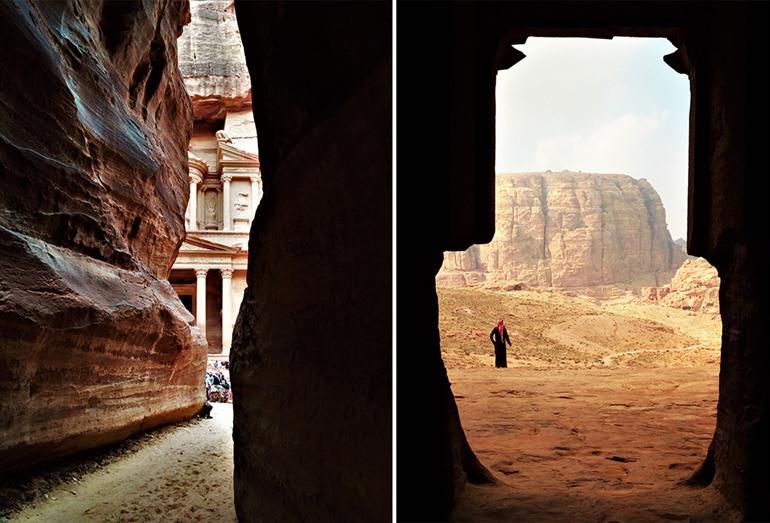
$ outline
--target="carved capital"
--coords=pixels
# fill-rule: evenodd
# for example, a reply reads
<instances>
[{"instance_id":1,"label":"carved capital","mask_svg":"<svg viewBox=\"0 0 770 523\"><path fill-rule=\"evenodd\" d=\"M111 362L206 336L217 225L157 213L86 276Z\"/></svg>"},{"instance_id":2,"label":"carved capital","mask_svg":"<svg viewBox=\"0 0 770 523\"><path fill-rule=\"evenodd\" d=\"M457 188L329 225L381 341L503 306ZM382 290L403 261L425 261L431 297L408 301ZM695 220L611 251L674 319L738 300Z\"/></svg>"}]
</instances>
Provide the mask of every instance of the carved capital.
<instances>
[{"instance_id":1,"label":"carved capital","mask_svg":"<svg viewBox=\"0 0 770 523\"><path fill-rule=\"evenodd\" d=\"M253 183L257 183L260 181L260 177L258 176L250 176L250 181Z\"/></svg>"},{"instance_id":2,"label":"carved capital","mask_svg":"<svg viewBox=\"0 0 770 523\"><path fill-rule=\"evenodd\" d=\"M202 177L207 173L209 169L208 164L197 157L192 153L188 151L188 172L192 175L196 175Z\"/></svg>"},{"instance_id":3,"label":"carved capital","mask_svg":"<svg viewBox=\"0 0 770 523\"><path fill-rule=\"evenodd\" d=\"M206 268L202 269L195 269L196 277L199 278L206 278L206 277L208 270L209 269Z\"/></svg>"},{"instance_id":4,"label":"carved capital","mask_svg":"<svg viewBox=\"0 0 770 523\"><path fill-rule=\"evenodd\" d=\"M223 174L221 177L221 179L223 183L227 183L231 182L233 178L232 175L228 174Z\"/></svg>"},{"instance_id":5,"label":"carved capital","mask_svg":"<svg viewBox=\"0 0 770 523\"><path fill-rule=\"evenodd\" d=\"M234 269L226 269L222 268L224 269L220 269L221 275L223 279L227 279L232 278L233 270Z\"/></svg>"},{"instance_id":6,"label":"carved capital","mask_svg":"<svg viewBox=\"0 0 770 523\"><path fill-rule=\"evenodd\" d=\"M202 177L195 173L190 172L192 173L189 173L190 183L193 184L200 184L202 181Z\"/></svg>"}]
</instances>

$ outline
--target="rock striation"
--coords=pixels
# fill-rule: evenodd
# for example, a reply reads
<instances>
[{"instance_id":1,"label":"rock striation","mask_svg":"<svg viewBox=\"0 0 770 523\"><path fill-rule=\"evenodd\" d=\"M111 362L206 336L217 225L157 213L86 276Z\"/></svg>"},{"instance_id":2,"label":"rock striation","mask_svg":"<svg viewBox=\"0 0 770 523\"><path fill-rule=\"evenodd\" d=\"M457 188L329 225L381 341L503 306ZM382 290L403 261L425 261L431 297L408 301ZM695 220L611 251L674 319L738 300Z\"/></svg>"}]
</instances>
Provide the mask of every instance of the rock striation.
<instances>
[{"instance_id":1,"label":"rock striation","mask_svg":"<svg viewBox=\"0 0 770 523\"><path fill-rule=\"evenodd\" d=\"M594 174L565 172L498 174L496 182L496 232L491 244L476 245L461 253L448 252L436 283L441 286L464 286L481 284L493 288L505 288L519 284L543 287L570 288L625 284L638 288L644 285L656 285L669 280L686 255L672 240L667 228L664 209L659 196L647 180L618 174Z\"/></svg>"},{"instance_id":2,"label":"rock striation","mask_svg":"<svg viewBox=\"0 0 770 523\"><path fill-rule=\"evenodd\" d=\"M179 66L187 89L193 101L195 121L211 121L224 120L227 113L251 108L251 83L246 63L240 34L235 14L233 0L199 0L191 2L191 22L184 30L179 40Z\"/></svg>"},{"instance_id":3,"label":"rock striation","mask_svg":"<svg viewBox=\"0 0 770 523\"><path fill-rule=\"evenodd\" d=\"M177 67L176 40L190 16L186 2L57 2L13 0L0 4L0 62L4 70L0 90L0 266L0 464L0 472L73 451L119 440L133 432L192 415L204 401L203 383L206 343L166 279L184 236L184 214L189 192L186 152L191 133L191 107Z\"/></svg>"},{"instance_id":4,"label":"rock striation","mask_svg":"<svg viewBox=\"0 0 770 523\"><path fill-rule=\"evenodd\" d=\"M669 284L661 287L642 287L640 302L653 303L690 311L696 314L718 317L720 312L719 305L719 293L720 279L716 269L703 258L688 258L677 271Z\"/></svg>"}]
</instances>

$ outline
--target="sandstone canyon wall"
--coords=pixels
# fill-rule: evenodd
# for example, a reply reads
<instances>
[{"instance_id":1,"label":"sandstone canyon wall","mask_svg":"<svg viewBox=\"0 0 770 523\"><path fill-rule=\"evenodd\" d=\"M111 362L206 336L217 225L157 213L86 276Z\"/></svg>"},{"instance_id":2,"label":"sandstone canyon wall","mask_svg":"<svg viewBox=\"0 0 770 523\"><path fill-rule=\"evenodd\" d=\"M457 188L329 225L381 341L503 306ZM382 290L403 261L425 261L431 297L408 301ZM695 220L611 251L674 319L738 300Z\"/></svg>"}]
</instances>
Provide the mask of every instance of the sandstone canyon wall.
<instances>
[{"instance_id":1,"label":"sandstone canyon wall","mask_svg":"<svg viewBox=\"0 0 770 523\"><path fill-rule=\"evenodd\" d=\"M227 113L251 108L251 82L246 64L242 42L234 10L233 0L197 0L190 3L191 21L179 39L179 66L185 85L193 103L195 121L210 121L223 120Z\"/></svg>"},{"instance_id":2,"label":"sandstone canyon wall","mask_svg":"<svg viewBox=\"0 0 770 523\"><path fill-rule=\"evenodd\" d=\"M670 283L661 287L642 287L640 301L644 303L653 303L690 311L694 314L719 317L719 295L720 279L716 269L703 258L691 258L686 260L677 271Z\"/></svg>"},{"instance_id":3,"label":"sandstone canyon wall","mask_svg":"<svg viewBox=\"0 0 770 523\"><path fill-rule=\"evenodd\" d=\"M667 228L664 209L659 196L647 180L616 174L564 172L498 174L496 182L496 233L491 243L473 246L464 252L447 252L441 272L437 277L437 284L447 286L462 286L483 284L488 287L505 289L518 284L543 287L571 288L618 284L627 284L638 288L642 285L660 285L668 281L686 256L672 240Z\"/></svg>"},{"instance_id":4,"label":"sandstone canyon wall","mask_svg":"<svg viewBox=\"0 0 770 523\"><path fill-rule=\"evenodd\" d=\"M193 156L206 162L213 173L217 167L215 131L225 130L233 147L258 155L258 142L252 109L251 82L246 64L241 36L234 10L233 0L198 0L191 3L191 22L184 29L178 41L179 51L179 65L185 86L191 98L195 125L189 151Z\"/></svg>"},{"instance_id":5,"label":"sandstone canyon wall","mask_svg":"<svg viewBox=\"0 0 770 523\"><path fill-rule=\"evenodd\" d=\"M234 390L235 500L239 521L391 522L391 140L391 5L385 2L297 3L244 2L235 5L253 85L254 114L259 134L264 193L253 223L249 245L248 285L236 324L231 355L231 372Z\"/></svg>"},{"instance_id":6,"label":"sandstone canyon wall","mask_svg":"<svg viewBox=\"0 0 770 523\"><path fill-rule=\"evenodd\" d=\"M189 191L186 152L191 130L191 107L177 67L176 40L190 15L186 2L16 1L0 2L0 63L3 69L0 91L0 388L0 472L76 450L118 440L135 431L195 414L205 399L202 384L206 352L205 342L166 279L184 235L184 213Z\"/></svg>"}]
</instances>

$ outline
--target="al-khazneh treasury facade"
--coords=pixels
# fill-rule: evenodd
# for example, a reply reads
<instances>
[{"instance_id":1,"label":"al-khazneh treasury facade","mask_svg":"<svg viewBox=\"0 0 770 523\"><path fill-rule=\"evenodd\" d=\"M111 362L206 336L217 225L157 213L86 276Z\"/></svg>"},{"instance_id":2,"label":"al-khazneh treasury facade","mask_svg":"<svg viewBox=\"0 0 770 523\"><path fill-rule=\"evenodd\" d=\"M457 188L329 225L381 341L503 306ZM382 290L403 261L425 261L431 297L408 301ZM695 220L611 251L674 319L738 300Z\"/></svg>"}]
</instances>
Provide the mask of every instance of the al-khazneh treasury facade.
<instances>
[{"instance_id":1,"label":"al-khazneh treasury facade","mask_svg":"<svg viewBox=\"0 0 770 523\"><path fill-rule=\"evenodd\" d=\"M234 323L246 285L247 251L250 226L262 193L256 129L251 108L251 87L237 25L231 6L232 2L212 0L191 3L192 20L179 39L179 66L194 107L194 130L189 149L190 196L186 216L187 235L172 269L169 279L186 308L195 316L197 325L206 334L210 354L229 354Z\"/></svg>"}]
</instances>

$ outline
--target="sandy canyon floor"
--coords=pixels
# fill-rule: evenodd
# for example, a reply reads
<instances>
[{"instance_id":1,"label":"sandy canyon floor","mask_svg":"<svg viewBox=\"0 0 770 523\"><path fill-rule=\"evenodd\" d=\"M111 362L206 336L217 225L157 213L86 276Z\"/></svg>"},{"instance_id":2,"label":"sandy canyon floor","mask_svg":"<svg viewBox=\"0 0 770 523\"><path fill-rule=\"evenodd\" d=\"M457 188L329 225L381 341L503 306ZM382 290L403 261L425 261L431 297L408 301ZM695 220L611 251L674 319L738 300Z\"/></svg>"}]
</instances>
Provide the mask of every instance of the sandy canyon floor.
<instances>
[{"instance_id":1,"label":"sandy canyon floor","mask_svg":"<svg viewBox=\"0 0 770 523\"><path fill-rule=\"evenodd\" d=\"M196 419L145 434L124 453L111 451L107 458L98 458L105 464L90 468L85 474L66 472L72 479L63 483L56 477L57 485L50 489L44 488L49 479L34 478L30 487L39 491L21 510L4 520L24 522L68 523L79 522L145 522L152 521L175 522L207 521L236 522L233 500L233 477L232 404L213 403L212 419Z\"/></svg>"},{"instance_id":2,"label":"sandy canyon floor","mask_svg":"<svg viewBox=\"0 0 770 523\"><path fill-rule=\"evenodd\" d=\"M682 484L702 462L713 434L718 391L720 319L694 316L687 312L623 300L602 304L590 299L543 292L495 293L481 290L440 289L442 351L468 440L482 462L499 478L499 484L490 486L468 486L461 499L454 519L461 522L546 521L594 522L657 521L736 521L714 488L695 488ZM508 369L495 369L489 333L501 317L505 319L514 346L508 349Z\"/></svg>"}]
</instances>

